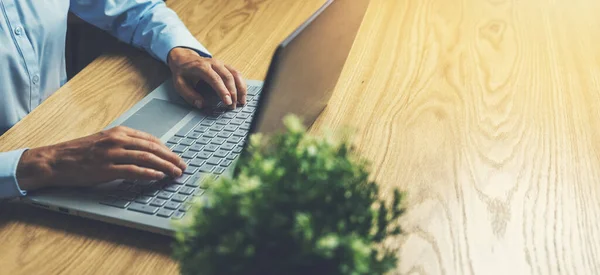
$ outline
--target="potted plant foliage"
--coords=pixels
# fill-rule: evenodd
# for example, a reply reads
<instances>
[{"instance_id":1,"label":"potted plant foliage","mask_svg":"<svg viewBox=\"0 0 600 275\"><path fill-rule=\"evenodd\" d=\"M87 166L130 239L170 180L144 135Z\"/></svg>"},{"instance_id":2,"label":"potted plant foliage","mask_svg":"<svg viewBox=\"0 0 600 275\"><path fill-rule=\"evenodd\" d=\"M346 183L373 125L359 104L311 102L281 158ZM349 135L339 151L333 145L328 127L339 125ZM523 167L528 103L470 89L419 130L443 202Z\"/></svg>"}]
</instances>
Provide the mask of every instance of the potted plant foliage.
<instances>
[{"instance_id":1,"label":"potted plant foliage","mask_svg":"<svg viewBox=\"0 0 600 275\"><path fill-rule=\"evenodd\" d=\"M179 226L173 256L179 261L181 274L383 274L395 268L398 259L395 252L383 249L383 242L388 238L402 234L397 221L404 211L401 205L402 194L396 189L390 201L381 200L378 185L369 179L368 163L358 158L346 138L337 141L330 136L318 137L309 135L299 119L289 115L285 120L287 131L270 137L256 135L251 138L248 153L240 159L233 178L220 178L211 184L206 194L195 205L188 216Z\"/></svg>"}]
</instances>

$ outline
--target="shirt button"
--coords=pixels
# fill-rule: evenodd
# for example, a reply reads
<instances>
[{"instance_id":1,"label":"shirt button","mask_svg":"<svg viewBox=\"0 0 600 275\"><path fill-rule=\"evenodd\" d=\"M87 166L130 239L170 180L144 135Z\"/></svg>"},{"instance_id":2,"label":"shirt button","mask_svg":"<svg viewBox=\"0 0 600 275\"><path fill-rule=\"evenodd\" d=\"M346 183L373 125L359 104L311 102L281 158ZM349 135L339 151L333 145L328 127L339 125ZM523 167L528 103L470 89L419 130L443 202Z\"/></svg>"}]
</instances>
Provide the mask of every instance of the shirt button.
<instances>
[{"instance_id":1,"label":"shirt button","mask_svg":"<svg viewBox=\"0 0 600 275\"><path fill-rule=\"evenodd\" d=\"M38 83L40 79L41 78L37 75L34 75L32 79L32 81L34 84L38 84Z\"/></svg>"},{"instance_id":2,"label":"shirt button","mask_svg":"<svg viewBox=\"0 0 600 275\"><path fill-rule=\"evenodd\" d=\"M20 25L19 27L16 27L14 31L17 36L19 36L23 33L23 29Z\"/></svg>"}]
</instances>

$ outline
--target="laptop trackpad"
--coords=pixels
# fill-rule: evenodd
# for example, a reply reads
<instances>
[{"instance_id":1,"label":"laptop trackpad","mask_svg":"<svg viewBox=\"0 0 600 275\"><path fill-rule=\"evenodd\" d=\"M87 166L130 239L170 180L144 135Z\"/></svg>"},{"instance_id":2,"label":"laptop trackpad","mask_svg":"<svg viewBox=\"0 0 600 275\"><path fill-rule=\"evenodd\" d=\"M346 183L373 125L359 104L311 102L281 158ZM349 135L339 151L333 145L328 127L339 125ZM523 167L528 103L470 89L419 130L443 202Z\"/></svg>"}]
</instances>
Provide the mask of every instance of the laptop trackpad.
<instances>
[{"instance_id":1,"label":"laptop trackpad","mask_svg":"<svg viewBox=\"0 0 600 275\"><path fill-rule=\"evenodd\" d=\"M139 110L124 122L121 125L149 133L156 137L160 138L162 136L178 123L187 115L191 112L192 109L160 99L153 99L145 105Z\"/></svg>"}]
</instances>

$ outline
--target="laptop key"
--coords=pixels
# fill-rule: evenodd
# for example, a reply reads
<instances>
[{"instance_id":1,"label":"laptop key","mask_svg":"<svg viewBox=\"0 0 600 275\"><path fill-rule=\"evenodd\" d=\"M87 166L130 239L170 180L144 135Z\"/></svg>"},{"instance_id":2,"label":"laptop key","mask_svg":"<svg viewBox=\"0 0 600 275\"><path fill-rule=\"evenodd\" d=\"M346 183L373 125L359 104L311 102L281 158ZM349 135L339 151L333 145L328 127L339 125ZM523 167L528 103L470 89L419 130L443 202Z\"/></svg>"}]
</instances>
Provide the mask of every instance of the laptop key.
<instances>
[{"instance_id":1,"label":"laptop key","mask_svg":"<svg viewBox=\"0 0 600 275\"><path fill-rule=\"evenodd\" d=\"M235 125L228 125L224 127L224 130L229 132L233 132L237 130L238 127Z\"/></svg>"},{"instance_id":2,"label":"laptop key","mask_svg":"<svg viewBox=\"0 0 600 275\"><path fill-rule=\"evenodd\" d=\"M183 184L190 178L190 175L185 175L186 174L182 175L182 176L178 178L173 180L174 183L182 185Z\"/></svg>"},{"instance_id":3,"label":"laptop key","mask_svg":"<svg viewBox=\"0 0 600 275\"><path fill-rule=\"evenodd\" d=\"M250 117L250 114L246 113L240 113L236 116L236 118L245 119L246 119Z\"/></svg>"},{"instance_id":4,"label":"laptop key","mask_svg":"<svg viewBox=\"0 0 600 275\"><path fill-rule=\"evenodd\" d=\"M232 163L232 161L230 160L223 160L225 161L221 162L220 166L225 167L229 167Z\"/></svg>"},{"instance_id":5,"label":"laptop key","mask_svg":"<svg viewBox=\"0 0 600 275\"><path fill-rule=\"evenodd\" d=\"M204 164L204 165L200 167L200 172L209 173L213 171L215 167L214 165L206 164Z\"/></svg>"},{"instance_id":6,"label":"laptop key","mask_svg":"<svg viewBox=\"0 0 600 275\"><path fill-rule=\"evenodd\" d=\"M261 90L261 87L255 86L249 86L247 92L248 95L255 96L259 94Z\"/></svg>"},{"instance_id":7,"label":"laptop key","mask_svg":"<svg viewBox=\"0 0 600 275\"><path fill-rule=\"evenodd\" d=\"M209 144L211 140L211 138L206 137L202 137L197 140L196 144L205 145Z\"/></svg>"},{"instance_id":8,"label":"laptop key","mask_svg":"<svg viewBox=\"0 0 600 275\"><path fill-rule=\"evenodd\" d=\"M198 187L200 186L200 182L202 178L202 174L201 173L197 173L197 174L192 176L188 181L186 184L186 186L193 187Z\"/></svg>"},{"instance_id":9,"label":"laptop key","mask_svg":"<svg viewBox=\"0 0 600 275\"><path fill-rule=\"evenodd\" d=\"M242 111L246 113L254 113L255 109L255 107L247 106L245 106Z\"/></svg>"},{"instance_id":10,"label":"laptop key","mask_svg":"<svg viewBox=\"0 0 600 275\"><path fill-rule=\"evenodd\" d=\"M202 133L206 132L209 128L209 127L201 125L199 125L193 130L196 132Z\"/></svg>"},{"instance_id":11,"label":"laptop key","mask_svg":"<svg viewBox=\"0 0 600 275\"><path fill-rule=\"evenodd\" d=\"M227 140L227 142L236 144L240 142L241 140L242 142L242 138L241 137L233 136L231 137Z\"/></svg>"},{"instance_id":12,"label":"laptop key","mask_svg":"<svg viewBox=\"0 0 600 275\"><path fill-rule=\"evenodd\" d=\"M177 144L173 143L167 143L166 146L171 150L177 146Z\"/></svg>"},{"instance_id":13,"label":"laptop key","mask_svg":"<svg viewBox=\"0 0 600 275\"><path fill-rule=\"evenodd\" d=\"M157 213L157 216L163 217L167 218L172 216L174 212L173 210L164 209L160 209Z\"/></svg>"},{"instance_id":14,"label":"laptop key","mask_svg":"<svg viewBox=\"0 0 600 275\"><path fill-rule=\"evenodd\" d=\"M225 138L225 139L230 137L233 134L230 132L222 131L224 132L220 132L218 135L219 138Z\"/></svg>"},{"instance_id":15,"label":"laptop key","mask_svg":"<svg viewBox=\"0 0 600 275\"><path fill-rule=\"evenodd\" d=\"M211 165L215 165L215 166L220 164L222 160L221 158L213 157L211 157L206 163Z\"/></svg>"},{"instance_id":16,"label":"laptop key","mask_svg":"<svg viewBox=\"0 0 600 275\"><path fill-rule=\"evenodd\" d=\"M236 118L231 120L231 124L236 125L240 125L244 123L244 120Z\"/></svg>"},{"instance_id":17,"label":"laptop key","mask_svg":"<svg viewBox=\"0 0 600 275\"><path fill-rule=\"evenodd\" d=\"M229 156L229 151L223 150L219 150L215 152L214 155L216 157L223 159L227 157L228 154Z\"/></svg>"},{"instance_id":18,"label":"laptop key","mask_svg":"<svg viewBox=\"0 0 600 275\"><path fill-rule=\"evenodd\" d=\"M223 127L225 126L221 125L215 124L217 125L213 125L210 129L210 130L218 132L223 130L225 128Z\"/></svg>"},{"instance_id":19,"label":"laptop key","mask_svg":"<svg viewBox=\"0 0 600 275\"><path fill-rule=\"evenodd\" d=\"M213 173L217 174L221 175L220 174L224 173L224 172L226 169L222 167L216 167L214 171L213 172Z\"/></svg>"},{"instance_id":20,"label":"laptop key","mask_svg":"<svg viewBox=\"0 0 600 275\"><path fill-rule=\"evenodd\" d=\"M249 102L248 105L249 106L255 107L259 104L258 103L257 101L251 101L253 102Z\"/></svg>"},{"instance_id":21,"label":"laptop key","mask_svg":"<svg viewBox=\"0 0 600 275\"><path fill-rule=\"evenodd\" d=\"M237 154L233 153L226 157L227 160L234 160L240 155L238 154Z\"/></svg>"},{"instance_id":22,"label":"laptop key","mask_svg":"<svg viewBox=\"0 0 600 275\"><path fill-rule=\"evenodd\" d=\"M243 147L242 146L238 146L232 151L235 153L241 153L243 151Z\"/></svg>"},{"instance_id":23,"label":"laptop key","mask_svg":"<svg viewBox=\"0 0 600 275\"><path fill-rule=\"evenodd\" d=\"M211 157L212 156L212 152L205 151L198 153L198 154L197 158L202 159L207 159Z\"/></svg>"},{"instance_id":24,"label":"laptop key","mask_svg":"<svg viewBox=\"0 0 600 275\"><path fill-rule=\"evenodd\" d=\"M222 117L230 119L236 118L234 117L236 116L235 113L229 112L223 115L225 116Z\"/></svg>"},{"instance_id":25,"label":"laptop key","mask_svg":"<svg viewBox=\"0 0 600 275\"><path fill-rule=\"evenodd\" d=\"M203 150L204 146L200 144L197 143L193 145L189 148L189 150L197 152L199 152Z\"/></svg>"},{"instance_id":26,"label":"laptop key","mask_svg":"<svg viewBox=\"0 0 600 275\"><path fill-rule=\"evenodd\" d=\"M232 119L221 118L223 119L219 119L216 123L217 124L227 126L225 125L229 125L229 124L231 120Z\"/></svg>"},{"instance_id":27,"label":"laptop key","mask_svg":"<svg viewBox=\"0 0 600 275\"><path fill-rule=\"evenodd\" d=\"M167 201L163 199L157 198L156 198L151 201L150 205L158 207L162 207Z\"/></svg>"},{"instance_id":28,"label":"laptop key","mask_svg":"<svg viewBox=\"0 0 600 275\"><path fill-rule=\"evenodd\" d=\"M203 165L205 161L205 160L197 158L193 160L189 163L189 165L199 167Z\"/></svg>"},{"instance_id":29,"label":"laptop key","mask_svg":"<svg viewBox=\"0 0 600 275\"><path fill-rule=\"evenodd\" d=\"M215 138L218 134L218 132L210 130L209 131L204 133L203 136L203 137L210 138L210 139Z\"/></svg>"},{"instance_id":30,"label":"laptop key","mask_svg":"<svg viewBox=\"0 0 600 275\"><path fill-rule=\"evenodd\" d=\"M135 201L139 203L141 203L146 204L150 202L153 198L149 196L139 196Z\"/></svg>"},{"instance_id":31,"label":"laptop key","mask_svg":"<svg viewBox=\"0 0 600 275\"><path fill-rule=\"evenodd\" d=\"M170 192L164 191L160 191L157 196L159 198L163 199L167 200L165 199L169 199L175 194Z\"/></svg>"},{"instance_id":32,"label":"laptop key","mask_svg":"<svg viewBox=\"0 0 600 275\"><path fill-rule=\"evenodd\" d=\"M151 190L146 190L143 194L143 195L148 196L152 196L152 197L156 196L159 192L159 190L155 189L149 189Z\"/></svg>"},{"instance_id":33,"label":"laptop key","mask_svg":"<svg viewBox=\"0 0 600 275\"><path fill-rule=\"evenodd\" d=\"M197 138L201 137L202 133L197 132L193 131L191 132L187 135L188 138L193 139L199 139Z\"/></svg>"},{"instance_id":34,"label":"laptop key","mask_svg":"<svg viewBox=\"0 0 600 275\"><path fill-rule=\"evenodd\" d=\"M102 204L115 207L124 209L125 208L130 205L130 201L119 199L111 198L107 198L99 202Z\"/></svg>"},{"instance_id":35,"label":"laptop key","mask_svg":"<svg viewBox=\"0 0 600 275\"><path fill-rule=\"evenodd\" d=\"M177 194L173 196L171 200L177 202L182 202L186 201L188 197L184 195L180 194Z\"/></svg>"},{"instance_id":36,"label":"laptop key","mask_svg":"<svg viewBox=\"0 0 600 275\"><path fill-rule=\"evenodd\" d=\"M208 152L212 152L210 153L217 151L219 148L219 146L212 144L210 144L206 146L204 150Z\"/></svg>"},{"instance_id":37,"label":"laptop key","mask_svg":"<svg viewBox=\"0 0 600 275\"><path fill-rule=\"evenodd\" d=\"M220 145L221 145L226 142L226 140L222 138L217 137L215 138L211 141L211 144Z\"/></svg>"},{"instance_id":38,"label":"laptop key","mask_svg":"<svg viewBox=\"0 0 600 275\"><path fill-rule=\"evenodd\" d=\"M158 210L160 208L156 207L147 205L134 202L126 209L130 210L135 211L147 214L155 214Z\"/></svg>"},{"instance_id":39,"label":"laptop key","mask_svg":"<svg viewBox=\"0 0 600 275\"><path fill-rule=\"evenodd\" d=\"M183 204L180 208L179 211L185 212L189 211L192 206L191 204L187 203Z\"/></svg>"},{"instance_id":40,"label":"laptop key","mask_svg":"<svg viewBox=\"0 0 600 275\"><path fill-rule=\"evenodd\" d=\"M181 205L181 203L173 202L174 201L170 201L165 204L164 208L169 209L175 210L179 208Z\"/></svg>"},{"instance_id":41,"label":"laptop key","mask_svg":"<svg viewBox=\"0 0 600 275\"><path fill-rule=\"evenodd\" d=\"M232 143L227 143L223 144L220 148L221 150L230 151L234 149L236 145Z\"/></svg>"},{"instance_id":42,"label":"laptop key","mask_svg":"<svg viewBox=\"0 0 600 275\"><path fill-rule=\"evenodd\" d=\"M201 124L202 126L206 126L208 127L212 126L215 122L214 120L204 120Z\"/></svg>"},{"instance_id":43,"label":"laptop key","mask_svg":"<svg viewBox=\"0 0 600 275\"><path fill-rule=\"evenodd\" d=\"M184 187L180 189L179 193L185 195L189 195L193 194L194 190L194 188L188 187Z\"/></svg>"},{"instance_id":44,"label":"laptop key","mask_svg":"<svg viewBox=\"0 0 600 275\"><path fill-rule=\"evenodd\" d=\"M174 143L176 144L180 142L182 140L180 139L182 138L178 137L175 136L171 138L167 141L170 143Z\"/></svg>"},{"instance_id":45,"label":"laptop key","mask_svg":"<svg viewBox=\"0 0 600 275\"><path fill-rule=\"evenodd\" d=\"M191 175L192 175L198 171L198 168L194 166L190 166L192 165L189 166L185 169L184 174Z\"/></svg>"},{"instance_id":46,"label":"laptop key","mask_svg":"<svg viewBox=\"0 0 600 275\"><path fill-rule=\"evenodd\" d=\"M196 157L197 153L198 152L192 151L188 151L182 154L182 158L187 159L194 159Z\"/></svg>"},{"instance_id":47,"label":"laptop key","mask_svg":"<svg viewBox=\"0 0 600 275\"><path fill-rule=\"evenodd\" d=\"M172 219L173 219L177 220L182 219L185 214L185 212L180 211L176 211L172 217Z\"/></svg>"},{"instance_id":48,"label":"laptop key","mask_svg":"<svg viewBox=\"0 0 600 275\"><path fill-rule=\"evenodd\" d=\"M238 130L234 132L233 135L236 136L241 137L245 137L247 135L247 131L243 130Z\"/></svg>"},{"instance_id":49,"label":"laptop key","mask_svg":"<svg viewBox=\"0 0 600 275\"><path fill-rule=\"evenodd\" d=\"M197 124L201 122L203 118L198 116L196 116L180 129L175 135L175 136L180 137L185 137Z\"/></svg>"},{"instance_id":50,"label":"laptop key","mask_svg":"<svg viewBox=\"0 0 600 275\"><path fill-rule=\"evenodd\" d=\"M169 184L164 187L165 192L166 191L173 192L177 192L181 187L180 185L174 184Z\"/></svg>"},{"instance_id":51,"label":"laptop key","mask_svg":"<svg viewBox=\"0 0 600 275\"><path fill-rule=\"evenodd\" d=\"M195 142L195 140L194 139L186 138L187 139L183 139L180 143L181 145L190 146L194 144Z\"/></svg>"},{"instance_id":52,"label":"laptop key","mask_svg":"<svg viewBox=\"0 0 600 275\"><path fill-rule=\"evenodd\" d=\"M240 129L245 130L246 130L246 131L250 129L251 125L249 122L247 122L243 123L240 127Z\"/></svg>"},{"instance_id":53,"label":"laptop key","mask_svg":"<svg viewBox=\"0 0 600 275\"><path fill-rule=\"evenodd\" d=\"M175 146L172 150L174 151L172 152L179 153L184 153L186 151L187 147L182 145L179 145Z\"/></svg>"}]
</instances>

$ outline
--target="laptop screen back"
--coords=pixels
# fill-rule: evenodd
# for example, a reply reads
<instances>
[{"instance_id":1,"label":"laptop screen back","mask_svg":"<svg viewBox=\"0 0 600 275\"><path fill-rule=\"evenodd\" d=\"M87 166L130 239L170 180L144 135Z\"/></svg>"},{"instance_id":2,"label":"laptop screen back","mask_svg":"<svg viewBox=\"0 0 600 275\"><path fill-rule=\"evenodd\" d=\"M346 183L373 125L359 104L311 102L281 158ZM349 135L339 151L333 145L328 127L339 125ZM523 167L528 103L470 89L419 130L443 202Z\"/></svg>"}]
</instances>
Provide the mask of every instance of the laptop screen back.
<instances>
[{"instance_id":1,"label":"laptop screen back","mask_svg":"<svg viewBox=\"0 0 600 275\"><path fill-rule=\"evenodd\" d=\"M327 104L337 83L353 44L370 0L330 0L318 11L279 46L273 58L254 120L251 133L258 132L268 134L275 132L283 128L283 118L288 114L298 115L308 126L312 125Z\"/></svg>"}]
</instances>

